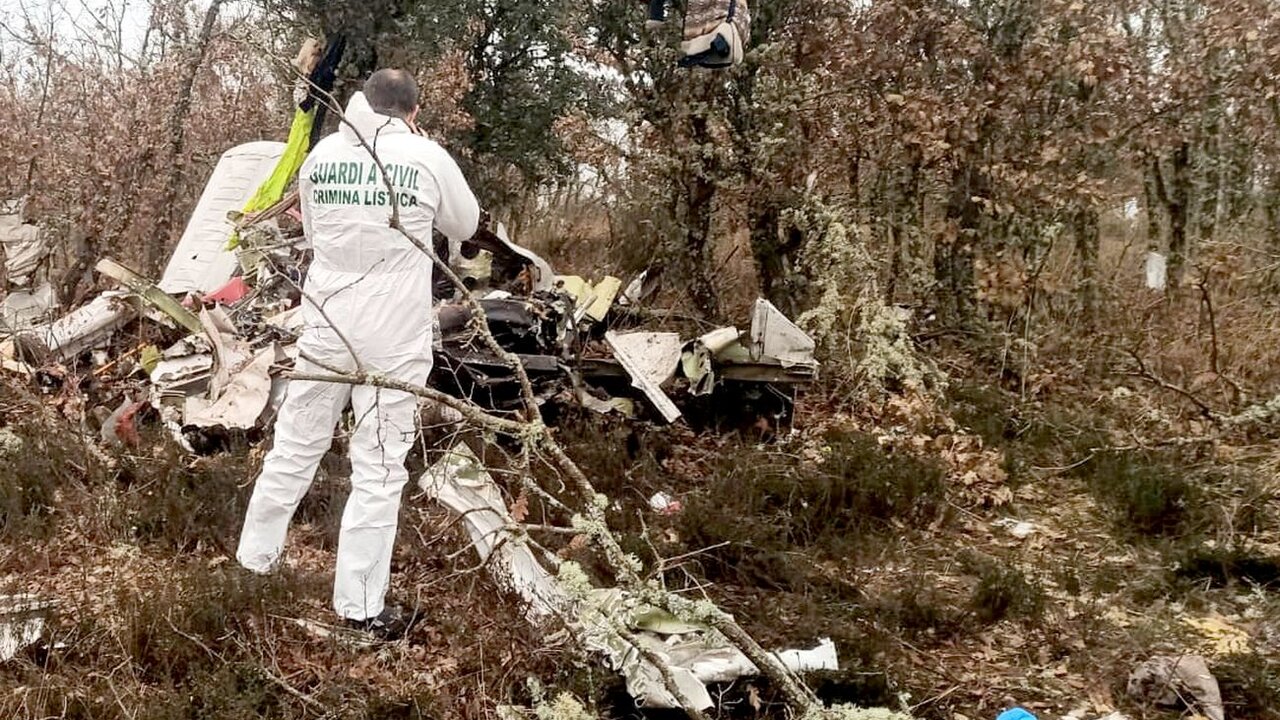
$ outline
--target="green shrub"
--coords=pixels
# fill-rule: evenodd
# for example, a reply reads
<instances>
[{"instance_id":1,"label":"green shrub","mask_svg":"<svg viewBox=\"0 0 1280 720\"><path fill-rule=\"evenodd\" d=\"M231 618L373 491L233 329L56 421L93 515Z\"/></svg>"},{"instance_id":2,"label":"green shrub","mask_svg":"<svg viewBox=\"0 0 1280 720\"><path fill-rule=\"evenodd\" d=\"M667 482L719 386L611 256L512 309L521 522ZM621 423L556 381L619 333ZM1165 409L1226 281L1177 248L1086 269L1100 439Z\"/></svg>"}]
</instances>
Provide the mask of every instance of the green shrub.
<instances>
[{"instance_id":1,"label":"green shrub","mask_svg":"<svg viewBox=\"0 0 1280 720\"><path fill-rule=\"evenodd\" d=\"M814 548L836 557L854 553L860 537L901 523L926 524L938 518L945 506L944 468L931 460L884 449L872 437L844 431L828 434L824 457L816 466L804 465L795 456L774 450L745 449L721 453L703 490L691 494L679 520L682 533L691 547L718 547L709 555L725 571L762 585L789 586L801 570L792 555L797 549Z\"/></svg>"},{"instance_id":2,"label":"green shrub","mask_svg":"<svg viewBox=\"0 0 1280 720\"><path fill-rule=\"evenodd\" d=\"M1018 431L1013 410L1008 399L998 388L971 384L949 386L947 394L951 404L951 415L960 426L981 437L985 446L992 447L1004 444L1017 436Z\"/></svg>"},{"instance_id":3,"label":"green shrub","mask_svg":"<svg viewBox=\"0 0 1280 720\"><path fill-rule=\"evenodd\" d=\"M330 452L323 462L310 488L298 506L294 522L310 524L323 530L316 547L325 550L336 551L342 515L351 489L349 460ZM411 479L420 476L420 471L417 475L411 474Z\"/></svg>"},{"instance_id":4,"label":"green shrub","mask_svg":"<svg viewBox=\"0 0 1280 720\"><path fill-rule=\"evenodd\" d=\"M84 441L69 428L49 429L33 418L21 420L18 424L0 428L0 538L8 540L23 538L40 539L49 537L55 528L58 493L60 488L82 487L100 474L101 469L97 460L90 453Z\"/></svg>"},{"instance_id":5,"label":"green shrub","mask_svg":"<svg viewBox=\"0 0 1280 720\"><path fill-rule=\"evenodd\" d=\"M1198 488L1188 479L1188 469L1143 453L1133 452L1109 452L1098 455L1083 467L1092 492L1100 502L1111 509L1122 528L1138 535L1177 535L1186 533L1189 528L1190 510L1200 499Z\"/></svg>"},{"instance_id":6,"label":"green shrub","mask_svg":"<svg viewBox=\"0 0 1280 720\"><path fill-rule=\"evenodd\" d=\"M1211 668L1220 685L1224 702L1226 716L1233 718L1257 718L1261 720L1280 720L1280 661L1257 653L1241 653L1215 659Z\"/></svg>"},{"instance_id":7,"label":"green shrub","mask_svg":"<svg viewBox=\"0 0 1280 720\"><path fill-rule=\"evenodd\" d=\"M951 601L945 597L923 575L912 578L911 584L873 599L873 606L878 616L890 625L910 636L929 635L937 637L945 637L958 629L960 616L953 608Z\"/></svg>"},{"instance_id":8,"label":"green shrub","mask_svg":"<svg viewBox=\"0 0 1280 720\"><path fill-rule=\"evenodd\" d=\"M32 471L32 464L44 464L13 460L0 479L0 537L10 540L22 537L37 539L48 537L53 530L54 490L56 481L50 475Z\"/></svg>"},{"instance_id":9,"label":"green shrub","mask_svg":"<svg viewBox=\"0 0 1280 720\"><path fill-rule=\"evenodd\" d=\"M1012 566L1004 565L996 559L970 552L961 558L968 572L977 576L978 581L970 601L970 606L976 617L983 622L992 623L1010 617L1038 617L1044 607L1044 593L1040 585L1029 580L1021 570Z\"/></svg>"},{"instance_id":10,"label":"green shrub","mask_svg":"<svg viewBox=\"0 0 1280 720\"><path fill-rule=\"evenodd\" d=\"M158 544L178 552L189 552L201 547L218 549L230 555L241 526L248 496L252 489L253 469L247 455L223 455L192 460L173 442L164 439L159 445L161 450L156 457L123 457L118 478L125 490L125 509L128 523L139 540Z\"/></svg>"},{"instance_id":11,"label":"green shrub","mask_svg":"<svg viewBox=\"0 0 1280 720\"><path fill-rule=\"evenodd\" d=\"M1266 587L1280 588L1280 557L1249 551L1239 546L1211 547L1198 544L1176 554L1174 574L1179 578L1197 581L1209 581L1210 586L1223 587L1240 580Z\"/></svg>"}]
</instances>

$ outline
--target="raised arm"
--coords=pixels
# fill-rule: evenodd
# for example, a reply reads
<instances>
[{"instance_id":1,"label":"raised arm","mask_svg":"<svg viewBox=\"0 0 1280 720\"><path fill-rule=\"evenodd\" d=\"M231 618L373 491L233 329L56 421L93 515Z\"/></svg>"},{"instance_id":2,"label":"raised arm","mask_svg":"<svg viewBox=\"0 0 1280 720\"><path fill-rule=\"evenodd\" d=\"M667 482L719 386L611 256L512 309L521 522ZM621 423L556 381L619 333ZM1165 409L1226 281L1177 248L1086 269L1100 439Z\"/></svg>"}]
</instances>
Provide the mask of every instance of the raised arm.
<instances>
[{"instance_id":1,"label":"raised arm","mask_svg":"<svg viewBox=\"0 0 1280 720\"><path fill-rule=\"evenodd\" d=\"M471 189L457 164L447 152L441 148L433 156L430 168L437 186L438 200L435 217L435 227L448 238L459 242L471 238L477 230L480 217L479 205Z\"/></svg>"}]
</instances>

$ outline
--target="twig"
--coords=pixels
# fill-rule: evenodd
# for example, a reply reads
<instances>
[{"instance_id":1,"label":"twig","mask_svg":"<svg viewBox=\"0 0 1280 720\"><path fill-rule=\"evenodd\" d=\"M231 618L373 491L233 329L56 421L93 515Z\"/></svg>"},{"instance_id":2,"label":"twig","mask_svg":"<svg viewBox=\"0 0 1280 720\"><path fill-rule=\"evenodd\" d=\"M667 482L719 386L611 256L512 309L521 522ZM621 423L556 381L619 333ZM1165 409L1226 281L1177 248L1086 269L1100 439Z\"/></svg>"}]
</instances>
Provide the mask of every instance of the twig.
<instances>
[{"instance_id":1,"label":"twig","mask_svg":"<svg viewBox=\"0 0 1280 720\"><path fill-rule=\"evenodd\" d=\"M910 707L909 712L913 713L921 707L930 704L935 703L945 698L961 688L961 685L955 685L947 690L933 697L924 700Z\"/></svg>"},{"instance_id":2,"label":"twig","mask_svg":"<svg viewBox=\"0 0 1280 720\"><path fill-rule=\"evenodd\" d=\"M1205 270L1196 283L1207 311L1209 324L1211 344L1210 353L1210 369L1216 374L1220 374L1219 365L1219 349L1214 306L1207 285L1208 270Z\"/></svg>"},{"instance_id":3,"label":"twig","mask_svg":"<svg viewBox=\"0 0 1280 720\"><path fill-rule=\"evenodd\" d=\"M660 564L662 571L677 566L678 562L684 560L730 545L730 541L724 541L713 545L701 548L668 558L661 559Z\"/></svg>"},{"instance_id":4,"label":"twig","mask_svg":"<svg viewBox=\"0 0 1280 720\"><path fill-rule=\"evenodd\" d=\"M94 370L92 374L96 377L100 377L108 372L122 362L136 355L148 346L145 342Z\"/></svg>"},{"instance_id":5,"label":"twig","mask_svg":"<svg viewBox=\"0 0 1280 720\"><path fill-rule=\"evenodd\" d=\"M479 407L429 387L416 385L378 374L366 373L325 373L295 372L289 377L298 380L354 385L365 385L403 391L412 394L447 405L463 414L464 418L483 428L516 437L528 434L528 424L504 419L483 412Z\"/></svg>"},{"instance_id":6,"label":"twig","mask_svg":"<svg viewBox=\"0 0 1280 720\"><path fill-rule=\"evenodd\" d=\"M170 616L166 613L166 621L174 633L194 643L207 653L211 659L218 660L222 660L221 656L210 648L207 644L197 637L180 630L173 622Z\"/></svg>"},{"instance_id":7,"label":"twig","mask_svg":"<svg viewBox=\"0 0 1280 720\"><path fill-rule=\"evenodd\" d=\"M576 529L559 526L540 524L520 524L516 527L527 532L542 532L574 536L583 534Z\"/></svg>"},{"instance_id":8,"label":"twig","mask_svg":"<svg viewBox=\"0 0 1280 720\"><path fill-rule=\"evenodd\" d=\"M1196 395L1183 387L1167 382L1149 370L1139 354L1133 350L1126 350L1137 365L1137 372L1128 372L1123 374L1144 379L1160 388L1176 393L1186 398L1199 408L1205 417L1216 422L1218 418L1218 414Z\"/></svg>"},{"instance_id":9,"label":"twig","mask_svg":"<svg viewBox=\"0 0 1280 720\"><path fill-rule=\"evenodd\" d=\"M325 705L294 687L282 678L278 676L265 667L260 665L258 668L263 676L277 685L286 692L301 701L309 707L327 716L330 711Z\"/></svg>"},{"instance_id":10,"label":"twig","mask_svg":"<svg viewBox=\"0 0 1280 720\"><path fill-rule=\"evenodd\" d=\"M321 317L338 338L351 357L357 371L363 372L364 368L354 346L332 320L325 310L323 303L318 303L300 286L292 280L287 273L281 272L279 267L275 265L269 254L264 252L263 255L277 272L277 276L283 278L290 286L298 291L301 297L307 301L319 313ZM335 292L331 298L348 289L368 277L367 271L366 274ZM308 360L328 370L334 371L332 368L308 356Z\"/></svg>"}]
</instances>

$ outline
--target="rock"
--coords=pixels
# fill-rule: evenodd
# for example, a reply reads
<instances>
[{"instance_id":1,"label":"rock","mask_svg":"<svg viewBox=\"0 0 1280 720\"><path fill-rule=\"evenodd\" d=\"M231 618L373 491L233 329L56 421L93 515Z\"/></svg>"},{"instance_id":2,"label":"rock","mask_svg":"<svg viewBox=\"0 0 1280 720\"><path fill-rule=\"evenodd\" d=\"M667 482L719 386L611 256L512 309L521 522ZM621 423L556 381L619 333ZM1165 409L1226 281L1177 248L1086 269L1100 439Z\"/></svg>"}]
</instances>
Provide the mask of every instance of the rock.
<instances>
[{"instance_id":1,"label":"rock","mask_svg":"<svg viewBox=\"0 0 1280 720\"><path fill-rule=\"evenodd\" d=\"M1128 679L1127 692L1136 699L1149 704L1175 707L1194 699L1200 711L1210 720L1225 720L1224 707L1218 682L1209 670L1204 657L1197 655L1182 655L1178 656L1156 656L1145 662L1133 671Z\"/></svg>"}]
</instances>

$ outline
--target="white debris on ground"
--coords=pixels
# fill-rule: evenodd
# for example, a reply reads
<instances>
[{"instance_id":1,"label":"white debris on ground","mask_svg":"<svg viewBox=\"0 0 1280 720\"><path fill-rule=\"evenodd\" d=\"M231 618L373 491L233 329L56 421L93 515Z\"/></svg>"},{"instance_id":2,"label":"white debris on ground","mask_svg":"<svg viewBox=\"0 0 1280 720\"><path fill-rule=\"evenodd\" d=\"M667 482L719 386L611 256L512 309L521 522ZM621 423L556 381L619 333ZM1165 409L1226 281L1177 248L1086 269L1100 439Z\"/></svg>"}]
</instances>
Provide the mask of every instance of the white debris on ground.
<instances>
[{"instance_id":1,"label":"white debris on ground","mask_svg":"<svg viewBox=\"0 0 1280 720\"><path fill-rule=\"evenodd\" d=\"M1198 655L1166 655L1153 657L1140 665L1130 675L1127 685L1128 693L1136 699L1150 704L1169 707L1188 706L1210 720L1225 720L1225 710L1218 681L1209 670L1205 657Z\"/></svg>"},{"instance_id":2,"label":"white debris on ground","mask_svg":"<svg viewBox=\"0 0 1280 720\"><path fill-rule=\"evenodd\" d=\"M20 650L37 642L43 634L48 613L55 605L52 601L41 599L33 595L0 595L0 663L14 658Z\"/></svg>"},{"instance_id":3,"label":"white debris on ground","mask_svg":"<svg viewBox=\"0 0 1280 720\"><path fill-rule=\"evenodd\" d=\"M591 588L579 598L569 592L544 564L559 564L553 556L541 561L529 543L522 541L521 531L503 501L501 490L483 464L464 444L451 449L420 478L419 485L427 495L442 503L463 523L480 560L500 584L525 600L528 620L539 624L556 615L569 620L569 627L587 648L603 656L611 667L624 676L629 693L647 707L674 708L684 705L666 689L662 671L613 628L620 618L639 644L653 657L661 661L683 695L700 711L714 706L706 685L760 675L759 669L737 649L726 644L720 635L704 625L686 622L656 608L636 602L617 588ZM814 649L783 650L775 654L783 665L796 672L840 669L833 641L824 638Z\"/></svg>"}]
</instances>

